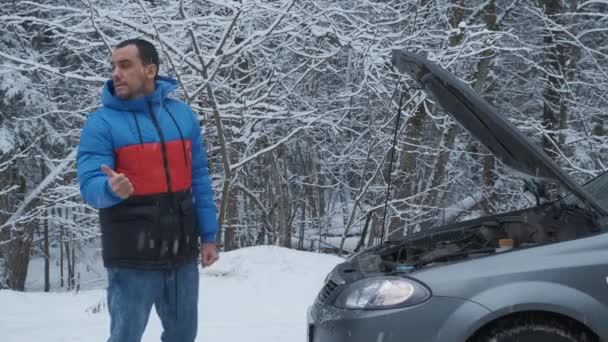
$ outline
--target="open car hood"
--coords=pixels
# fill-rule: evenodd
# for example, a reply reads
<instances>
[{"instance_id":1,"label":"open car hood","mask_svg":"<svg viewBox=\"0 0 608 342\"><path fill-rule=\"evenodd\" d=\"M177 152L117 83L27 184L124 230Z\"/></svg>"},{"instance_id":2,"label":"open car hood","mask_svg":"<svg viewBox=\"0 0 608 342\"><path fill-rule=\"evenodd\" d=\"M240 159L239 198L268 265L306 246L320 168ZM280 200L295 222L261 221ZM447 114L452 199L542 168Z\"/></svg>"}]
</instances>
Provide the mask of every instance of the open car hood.
<instances>
[{"instance_id":1,"label":"open car hood","mask_svg":"<svg viewBox=\"0 0 608 342\"><path fill-rule=\"evenodd\" d=\"M405 73L421 84L428 93L432 94L435 100L462 126L480 141L498 159L508 167L516 171L524 177L531 179L541 179L551 181L556 181L576 196L602 216L608 215L606 211L565 172L558 166L537 146L532 143L512 124L496 112L494 108L478 94L466 84L434 63L421 56L401 50L393 50L392 57L392 62L401 73Z\"/></svg>"}]
</instances>

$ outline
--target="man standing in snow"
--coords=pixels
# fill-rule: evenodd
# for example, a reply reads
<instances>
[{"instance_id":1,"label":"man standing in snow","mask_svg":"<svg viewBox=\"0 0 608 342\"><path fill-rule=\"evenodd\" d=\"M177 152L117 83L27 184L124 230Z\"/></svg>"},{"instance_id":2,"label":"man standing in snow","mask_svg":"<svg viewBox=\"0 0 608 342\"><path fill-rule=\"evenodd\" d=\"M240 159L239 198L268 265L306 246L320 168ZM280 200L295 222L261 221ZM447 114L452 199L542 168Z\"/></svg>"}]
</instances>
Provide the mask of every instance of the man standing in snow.
<instances>
[{"instance_id":1,"label":"man standing in snow","mask_svg":"<svg viewBox=\"0 0 608 342\"><path fill-rule=\"evenodd\" d=\"M153 304L164 328L161 338L164 342L194 342L197 330L197 309L199 280L197 260L199 253L203 267L212 265L218 258L215 242L217 223L206 154L202 143L200 126L193 111L186 103L168 97L178 86L174 79L158 76L159 56L154 46L145 40L133 39L118 44L111 55L112 79L106 82L101 97L102 107L90 114L82 131L77 157L77 168L81 194L86 202L99 210L103 260L108 272L107 302L111 320L111 332L109 342L140 342Z\"/></svg>"}]
</instances>

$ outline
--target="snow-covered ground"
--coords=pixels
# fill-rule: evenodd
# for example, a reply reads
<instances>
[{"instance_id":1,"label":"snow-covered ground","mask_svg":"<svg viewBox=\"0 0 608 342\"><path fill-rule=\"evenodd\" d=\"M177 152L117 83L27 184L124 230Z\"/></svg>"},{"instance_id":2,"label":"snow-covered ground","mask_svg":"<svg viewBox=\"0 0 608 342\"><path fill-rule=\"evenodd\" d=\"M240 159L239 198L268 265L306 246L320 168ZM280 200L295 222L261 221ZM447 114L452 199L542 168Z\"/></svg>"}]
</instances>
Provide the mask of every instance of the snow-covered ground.
<instances>
[{"instance_id":1,"label":"snow-covered ground","mask_svg":"<svg viewBox=\"0 0 608 342\"><path fill-rule=\"evenodd\" d=\"M201 281L199 307L199 330L197 341L239 342L244 341L266 342L281 341L304 341L306 332L306 309L313 301L326 275L341 259L334 256L304 252L269 246L259 246L223 253L217 264L200 272ZM105 303L105 277L95 288L73 292L28 292L0 291L0 342L59 342L106 341L108 336L109 319ZM159 341L162 327L153 308L143 341ZM40 285L35 263L30 269L30 275L34 280L28 282L28 288L35 288ZM97 277L93 271L91 278Z\"/></svg>"}]
</instances>

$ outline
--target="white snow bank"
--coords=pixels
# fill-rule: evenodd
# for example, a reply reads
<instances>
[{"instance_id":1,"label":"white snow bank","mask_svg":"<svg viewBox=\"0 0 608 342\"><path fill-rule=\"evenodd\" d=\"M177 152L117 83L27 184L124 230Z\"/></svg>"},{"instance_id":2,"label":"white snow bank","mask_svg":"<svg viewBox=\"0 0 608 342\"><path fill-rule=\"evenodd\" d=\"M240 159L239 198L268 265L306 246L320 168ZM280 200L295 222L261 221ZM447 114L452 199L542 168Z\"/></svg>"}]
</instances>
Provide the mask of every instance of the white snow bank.
<instances>
[{"instance_id":1,"label":"white snow bank","mask_svg":"<svg viewBox=\"0 0 608 342\"><path fill-rule=\"evenodd\" d=\"M201 271L201 282L199 306L199 331L197 341L251 342L305 341L307 307L312 303L327 273L343 259L334 256L311 253L270 246L258 246L220 254L217 264ZM0 339L4 342L59 342L106 341L108 336L109 319L105 303L105 283L101 288L83 291L76 294L72 292L55 293L0 291ZM142 342L159 341L162 327L153 308Z\"/></svg>"}]
</instances>

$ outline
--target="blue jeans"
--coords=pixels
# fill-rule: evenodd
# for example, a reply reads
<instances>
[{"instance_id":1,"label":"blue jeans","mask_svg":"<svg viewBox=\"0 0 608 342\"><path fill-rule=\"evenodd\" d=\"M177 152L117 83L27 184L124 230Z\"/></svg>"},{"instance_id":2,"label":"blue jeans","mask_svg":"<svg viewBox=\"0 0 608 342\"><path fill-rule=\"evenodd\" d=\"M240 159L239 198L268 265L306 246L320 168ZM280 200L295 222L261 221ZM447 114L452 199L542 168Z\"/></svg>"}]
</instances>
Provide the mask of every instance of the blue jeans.
<instances>
[{"instance_id":1,"label":"blue jeans","mask_svg":"<svg viewBox=\"0 0 608 342\"><path fill-rule=\"evenodd\" d=\"M111 330L108 342L139 342L146 326L152 306L154 305L162 324L164 330L161 336L162 342L194 342L197 331L197 314L199 279L198 263L194 262L180 267L174 270L152 271L123 268L107 268L108 276L107 300L111 321Z\"/></svg>"}]
</instances>

